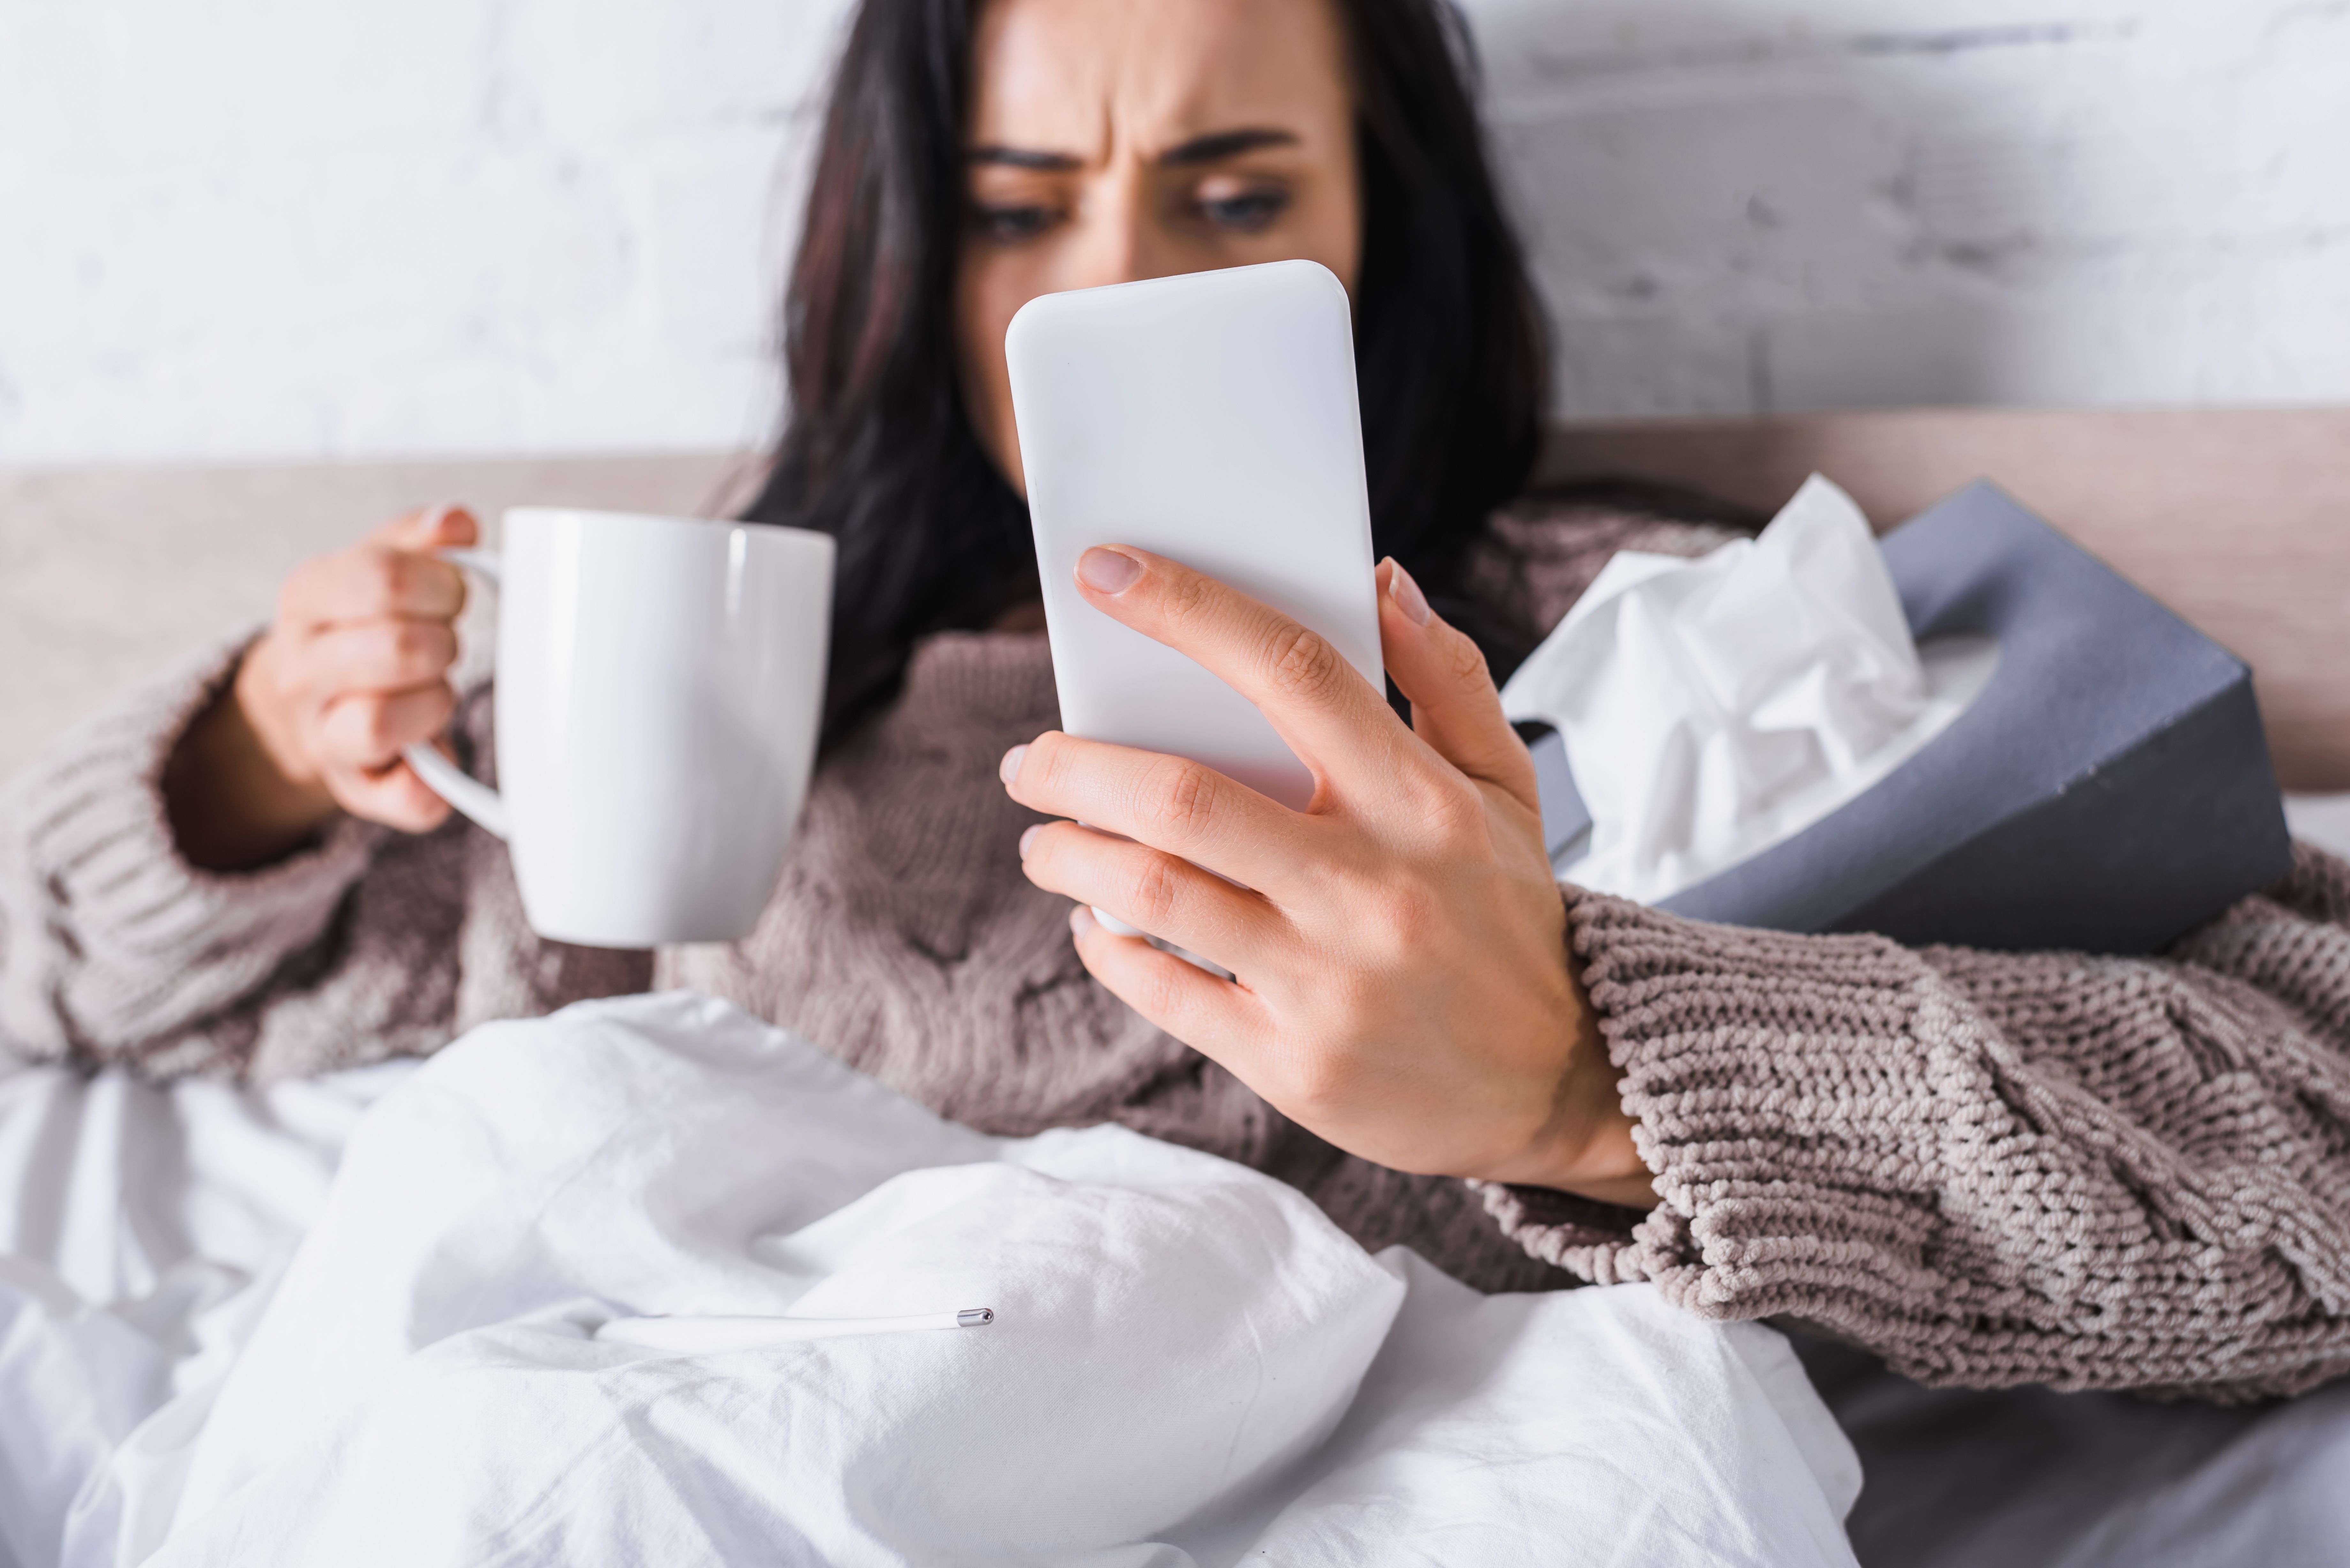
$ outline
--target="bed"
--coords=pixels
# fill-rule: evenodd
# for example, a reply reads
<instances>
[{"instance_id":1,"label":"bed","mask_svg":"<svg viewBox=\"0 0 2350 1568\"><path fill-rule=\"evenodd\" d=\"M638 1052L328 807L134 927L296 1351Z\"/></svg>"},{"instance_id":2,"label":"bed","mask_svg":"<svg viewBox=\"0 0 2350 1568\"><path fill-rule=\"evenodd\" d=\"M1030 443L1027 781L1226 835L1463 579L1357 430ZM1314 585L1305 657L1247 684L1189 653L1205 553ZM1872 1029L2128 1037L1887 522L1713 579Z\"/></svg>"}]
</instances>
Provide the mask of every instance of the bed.
<instances>
[{"instance_id":1,"label":"bed","mask_svg":"<svg viewBox=\"0 0 2350 1568\"><path fill-rule=\"evenodd\" d=\"M1882 528L1976 476L1997 482L2251 661L2296 831L2350 849L2350 410L2056 414L1912 410L1792 420L1574 427L1555 431L1544 465L1557 480L1627 477L1679 483L1769 509L1815 467L1846 483ZM1846 1348L1798 1342L1804 1366L1859 1455L1866 1483L1848 1523L1856 1554L1872 1568L1995 1561L2021 1564L2337 1561L2350 1523L2350 1384L2291 1401L2230 1410L2033 1390L1924 1391ZM756 482L756 462L738 453L598 459L0 474L0 766L4 774L108 692L232 628L261 619L285 568L404 507L460 497L489 512L522 500L686 513L721 512ZM278 1109L196 1091L214 1126L277 1150L275 1181L192 1219L168 1192L138 1198L116 1180L57 1202L154 1208L123 1222L167 1232L243 1222L325 1182L365 1088L324 1090Z\"/></svg>"}]
</instances>

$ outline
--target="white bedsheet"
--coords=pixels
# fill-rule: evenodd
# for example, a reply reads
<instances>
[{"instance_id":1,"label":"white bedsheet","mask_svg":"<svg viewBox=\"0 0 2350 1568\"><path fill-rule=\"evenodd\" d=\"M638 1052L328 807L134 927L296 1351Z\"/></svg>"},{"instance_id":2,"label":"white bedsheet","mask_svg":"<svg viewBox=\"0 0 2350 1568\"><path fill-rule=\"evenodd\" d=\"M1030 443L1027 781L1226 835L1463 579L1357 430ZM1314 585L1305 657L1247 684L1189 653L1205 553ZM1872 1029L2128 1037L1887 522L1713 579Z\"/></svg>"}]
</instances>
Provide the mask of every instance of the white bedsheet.
<instances>
[{"instance_id":1,"label":"white bedsheet","mask_svg":"<svg viewBox=\"0 0 2350 1568\"><path fill-rule=\"evenodd\" d=\"M1706 1325L1639 1287L1482 1299L1399 1251L1367 1255L1294 1190L1233 1165L1107 1127L1003 1142L950 1125L722 1003L671 994L481 1030L432 1060L245 1096L192 1084L164 1092L39 1070L0 1085L0 1517L20 1563L207 1563L708 1562L1180 1563L1428 1562L1842 1563L1857 1467L1782 1337L1758 1325ZM987 1305L995 1324L701 1355L658 1354L592 1337L625 1314L878 1316Z\"/></svg>"},{"instance_id":2,"label":"white bedsheet","mask_svg":"<svg viewBox=\"0 0 2350 1568\"><path fill-rule=\"evenodd\" d=\"M415 1070L405 1063L256 1092L192 1081L161 1091L111 1072L89 1080L58 1068L20 1068L0 1076L0 1564L55 1563L74 1497L109 1462L122 1487L169 1510L181 1458L281 1269L319 1211L349 1130L370 1102ZM113 1561L110 1552L84 1551L84 1561ZM133 1525L152 1521L133 1506Z\"/></svg>"}]
</instances>

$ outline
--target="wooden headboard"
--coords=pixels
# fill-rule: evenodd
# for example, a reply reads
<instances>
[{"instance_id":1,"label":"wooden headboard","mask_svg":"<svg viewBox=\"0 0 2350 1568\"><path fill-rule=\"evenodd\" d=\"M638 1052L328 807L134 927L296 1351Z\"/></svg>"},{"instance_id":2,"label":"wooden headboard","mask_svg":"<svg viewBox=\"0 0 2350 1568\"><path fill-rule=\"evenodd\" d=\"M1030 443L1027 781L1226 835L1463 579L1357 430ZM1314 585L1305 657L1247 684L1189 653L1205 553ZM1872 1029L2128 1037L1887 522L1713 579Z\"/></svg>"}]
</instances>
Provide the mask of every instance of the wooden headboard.
<instances>
[{"instance_id":1,"label":"wooden headboard","mask_svg":"<svg viewBox=\"0 0 2350 1568\"><path fill-rule=\"evenodd\" d=\"M1847 487L1882 528L1981 476L1991 479L2252 663L2282 781L2302 790L2350 790L2350 410L2115 413L1920 410L1762 421L1568 426L1555 433L1545 466L1553 478L1625 476L1670 483L1773 510L1815 468ZM717 515L739 501L756 464L740 453L615 458L109 471L0 471L0 774L12 770L77 715L183 652L265 618L283 574L306 556L339 545L404 508L441 499L463 499L489 514L524 501Z\"/></svg>"}]
</instances>

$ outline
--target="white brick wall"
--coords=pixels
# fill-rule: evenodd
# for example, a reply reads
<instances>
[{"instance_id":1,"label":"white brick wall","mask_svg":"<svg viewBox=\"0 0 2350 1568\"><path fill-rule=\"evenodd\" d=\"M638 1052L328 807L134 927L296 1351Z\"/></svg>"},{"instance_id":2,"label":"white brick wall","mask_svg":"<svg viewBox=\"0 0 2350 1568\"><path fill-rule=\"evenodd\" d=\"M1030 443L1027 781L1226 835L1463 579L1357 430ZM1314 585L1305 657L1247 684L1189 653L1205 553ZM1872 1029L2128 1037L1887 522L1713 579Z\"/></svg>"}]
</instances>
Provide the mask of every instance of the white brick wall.
<instances>
[{"instance_id":1,"label":"white brick wall","mask_svg":"<svg viewBox=\"0 0 2350 1568\"><path fill-rule=\"evenodd\" d=\"M1572 415L1733 414L1922 403L2175 404L2350 401L2350 0L1814 0L1798 6L1739 0L1478 0L1498 132L1522 194L1563 342L1562 409Z\"/></svg>"},{"instance_id":2,"label":"white brick wall","mask_svg":"<svg viewBox=\"0 0 2350 1568\"><path fill-rule=\"evenodd\" d=\"M835 0L0 0L0 464L715 448L756 441L773 421L772 315L812 106L845 7ZM1575 415L1776 411L1915 402L2149 403L2350 400L2350 0L1469 0L1490 69L1493 117L1561 328L1561 409Z\"/></svg>"},{"instance_id":3,"label":"white brick wall","mask_svg":"<svg viewBox=\"0 0 2350 1568\"><path fill-rule=\"evenodd\" d=\"M0 462L271 458L723 447L758 439L772 417L771 322L797 144L837 32L839 4L765 0L0 0Z\"/></svg>"}]
</instances>

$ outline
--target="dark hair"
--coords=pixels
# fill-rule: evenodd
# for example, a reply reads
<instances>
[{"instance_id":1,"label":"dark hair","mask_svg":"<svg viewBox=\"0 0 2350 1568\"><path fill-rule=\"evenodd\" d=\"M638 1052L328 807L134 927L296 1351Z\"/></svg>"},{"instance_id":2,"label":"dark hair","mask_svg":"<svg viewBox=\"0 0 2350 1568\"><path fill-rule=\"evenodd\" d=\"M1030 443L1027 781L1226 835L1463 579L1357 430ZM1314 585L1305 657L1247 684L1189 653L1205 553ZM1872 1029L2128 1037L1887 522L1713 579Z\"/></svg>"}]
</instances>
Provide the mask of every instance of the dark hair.
<instances>
[{"instance_id":1,"label":"dark hair","mask_svg":"<svg viewBox=\"0 0 2350 1568\"><path fill-rule=\"evenodd\" d=\"M914 641L939 629L983 628L1037 586L1025 506L983 452L965 410L952 327L953 278L967 211L963 147L972 37L981 0L863 0L837 67L785 307L787 423L767 482L747 516L829 533L839 544L825 734L827 746L895 695ZM1460 593L1463 565L1492 512L1523 487L1537 452L1547 370L1544 321L1490 170L1467 78L1471 69L1466 30L1446 0L1336 0L1350 38L1364 220L1356 338L1375 546L1400 560L1446 615L1484 640L1492 636Z\"/></svg>"}]
</instances>

